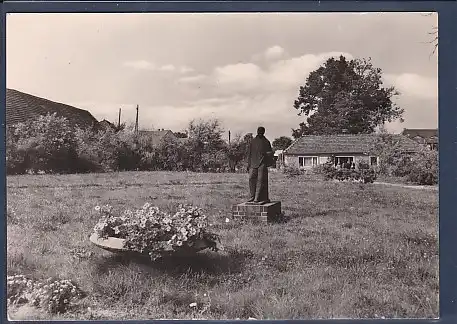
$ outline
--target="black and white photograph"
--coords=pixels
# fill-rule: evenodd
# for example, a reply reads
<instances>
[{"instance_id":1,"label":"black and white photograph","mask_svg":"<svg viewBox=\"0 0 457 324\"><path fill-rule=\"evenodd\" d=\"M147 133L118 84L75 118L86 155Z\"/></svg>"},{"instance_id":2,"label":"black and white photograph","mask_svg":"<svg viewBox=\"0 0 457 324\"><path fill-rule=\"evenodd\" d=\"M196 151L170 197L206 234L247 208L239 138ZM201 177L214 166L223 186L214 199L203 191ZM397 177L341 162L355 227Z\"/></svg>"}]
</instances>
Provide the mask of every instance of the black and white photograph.
<instances>
[{"instance_id":1,"label":"black and white photograph","mask_svg":"<svg viewBox=\"0 0 457 324\"><path fill-rule=\"evenodd\" d=\"M6 15L6 259L7 311L9 320L153 320L158 319L213 320L355 319L439 318L438 178L438 13L429 12L344 12L260 13L13 13Z\"/></svg>"}]
</instances>

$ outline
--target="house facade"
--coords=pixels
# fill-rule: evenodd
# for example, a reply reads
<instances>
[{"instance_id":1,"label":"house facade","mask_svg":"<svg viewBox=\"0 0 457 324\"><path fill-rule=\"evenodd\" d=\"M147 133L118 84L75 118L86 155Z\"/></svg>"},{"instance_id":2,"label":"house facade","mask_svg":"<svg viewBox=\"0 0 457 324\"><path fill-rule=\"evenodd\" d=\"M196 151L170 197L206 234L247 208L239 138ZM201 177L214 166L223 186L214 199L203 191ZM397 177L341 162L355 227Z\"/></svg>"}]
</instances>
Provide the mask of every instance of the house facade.
<instances>
[{"instance_id":1,"label":"house facade","mask_svg":"<svg viewBox=\"0 0 457 324\"><path fill-rule=\"evenodd\" d=\"M370 153L379 135L371 134L360 134L356 135L348 134L340 135L304 135L296 140L282 153L283 157L283 165L303 169L309 169L325 163L333 158L335 166L355 163L356 167L359 162L365 162L375 168L380 164L379 157ZM394 135L399 142L402 152L407 153L412 153L417 152L419 148L417 143L407 137L400 135Z\"/></svg>"},{"instance_id":2,"label":"house facade","mask_svg":"<svg viewBox=\"0 0 457 324\"><path fill-rule=\"evenodd\" d=\"M425 145L430 149L434 150L438 150L438 129L407 129L405 128L402 133L402 134L415 141L418 143Z\"/></svg>"}]
</instances>

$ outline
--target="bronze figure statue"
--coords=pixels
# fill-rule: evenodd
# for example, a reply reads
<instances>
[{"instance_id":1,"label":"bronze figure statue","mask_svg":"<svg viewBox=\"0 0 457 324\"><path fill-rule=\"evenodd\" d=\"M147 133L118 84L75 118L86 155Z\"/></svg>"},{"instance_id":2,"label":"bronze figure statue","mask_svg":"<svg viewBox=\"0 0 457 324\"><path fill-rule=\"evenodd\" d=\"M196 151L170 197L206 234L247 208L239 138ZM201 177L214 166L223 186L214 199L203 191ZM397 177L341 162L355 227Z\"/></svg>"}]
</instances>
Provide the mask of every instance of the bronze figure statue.
<instances>
[{"instance_id":1,"label":"bronze figure statue","mask_svg":"<svg viewBox=\"0 0 457 324\"><path fill-rule=\"evenodd\" d=\"M270 141L264 136L265 132L265 128L261 126L257 130L257 136L253 138L249 146L248 159L249 180L250 194L250 199L247 201L258 204L270 203L268 189L268 167L272 165L273 157L273 153Z\"/></svg>"}]
</instances>

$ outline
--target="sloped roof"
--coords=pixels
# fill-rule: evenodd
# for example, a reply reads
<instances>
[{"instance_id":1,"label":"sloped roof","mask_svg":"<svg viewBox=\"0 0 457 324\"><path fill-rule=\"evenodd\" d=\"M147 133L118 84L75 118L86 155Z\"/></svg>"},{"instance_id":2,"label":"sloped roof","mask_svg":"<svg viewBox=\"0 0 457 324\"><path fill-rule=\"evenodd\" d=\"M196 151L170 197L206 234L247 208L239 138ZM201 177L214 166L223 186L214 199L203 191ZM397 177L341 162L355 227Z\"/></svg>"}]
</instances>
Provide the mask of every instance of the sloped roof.
<instances>
[{"instance_id":1,"label":"sloped roof","mask_svg":"<svg viewBox=\"0 0 457 324\"><path fill-rule=\"evenodd\" d=\"M284 152L284 154L294 155L307 154L330 154L353 153L366 153L370 151L379 135L371 134L361 134L355 135L345 134L343 135L305 135L294 141ZM394 135L400 142L400 147L406 152L416 152L419 148L417 143L405 136L399 135Z\"/></svg>"},{"instance_id":2,"label":"sloped roof","mask_svg":"<svg viewBox=\"0 0 457 324\"><path fill-rule=\"evenodd\" d=\"M402 133L403 135L408 136L408 137L413 139L419 137L430 143L437 143L438 139L438 129L407 129L405 128Z\"/></svg>"},{"instance_id":3,"label":"sloped roof","mask_svg":"<svg viewBox=\"0 0 457 324\"><path fill-rule=\"evenodd\" d=\"M116 129L116 126L112 123L105 119L103 120L98 123L98 127L102 129L108 129L110 128L114 130Z\"/></svg>"},{"instance_id":4,"label":"sloped roof","mask_svg":"<svg viewBox=\"0 0 457 324\"><path fill-rule=\"evenodd\" d=\"M66 117L72 125L77 125L83 128L96 126L98 122L88 111L64 104L55 102L49 100L25 93L12 89L6 89L6 123L9 125L21 122L25 122L40 115L56 113L60 117Z\"/></svg>"},{"instance_id":5,"label":"sloped roof","mask_svg":"<svg viewBox=\"0 0 457 324\"><path fill-rule=\"evenodd\" d=\"M157 145L166 137L174 137L176 138L172 131L170 130L140 130L138 134L144 138L147 138L153 145Z\"/></svg>"}]
</instances>

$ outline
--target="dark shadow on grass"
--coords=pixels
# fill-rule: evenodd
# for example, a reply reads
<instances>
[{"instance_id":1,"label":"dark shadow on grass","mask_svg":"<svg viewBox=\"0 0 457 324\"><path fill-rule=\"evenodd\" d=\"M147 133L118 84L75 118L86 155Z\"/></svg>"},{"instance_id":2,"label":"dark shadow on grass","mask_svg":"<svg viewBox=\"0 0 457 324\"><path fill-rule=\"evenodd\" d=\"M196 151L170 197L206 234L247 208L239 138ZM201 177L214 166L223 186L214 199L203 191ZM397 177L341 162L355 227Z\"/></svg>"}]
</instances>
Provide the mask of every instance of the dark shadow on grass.
<instances>
[{"instance_id":1,"label":"dark shadow on grass","mask_svg":"<svg viewBox=\"0 0 457 324\"><path fill-rule=\"evenodd\" d=\"M100 258L95 261L97 271L101 273L105 273L114 268L121 266L127 266L131 264L135 264L145 266L149 269L175 276L180 276L184 274L200 274L219 275L239 273L243 270L246 260L253 256L249 251L244 251L229 249L222 253L220 252L217 253L208 251L197 253L191 256L165 256L157 260L153 261L146 256L142 256L135 254L114 254L107 257Z\"/></svg>"}]
</instances>

